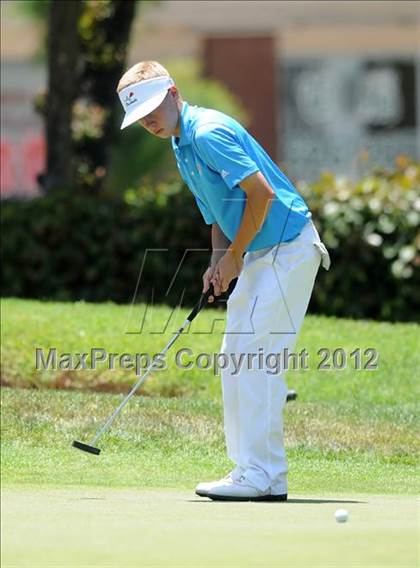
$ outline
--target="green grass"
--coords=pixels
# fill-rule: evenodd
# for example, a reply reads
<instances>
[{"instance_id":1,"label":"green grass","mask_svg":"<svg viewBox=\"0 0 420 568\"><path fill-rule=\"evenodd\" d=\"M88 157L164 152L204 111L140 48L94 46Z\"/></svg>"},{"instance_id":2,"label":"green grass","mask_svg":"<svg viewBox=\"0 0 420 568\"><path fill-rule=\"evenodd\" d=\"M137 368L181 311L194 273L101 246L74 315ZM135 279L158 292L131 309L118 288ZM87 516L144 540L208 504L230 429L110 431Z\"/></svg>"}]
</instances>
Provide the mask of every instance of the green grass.
<instances>
[{"instance_id":1,"label":"green grass","mask_svg":"<svg viewBox=\"0 0 420 568\"><path fill-rule=\"evenodd\" d=\"M3 482L9 484L80 485L163 487L189 488L201 479L221 475L231 466L225 457L219 377L195 367L190 371L183 371L168 357L169 369L155 373L138 395L130 403L111 430L101 441L105 453L98 458L84 455L70 447L72 439L88 440L121 400L121 396L85 390L120 389L123 393L135 379L134 373L101 369L95 371L35 371L35 347L57 347L59 352L82 352L96 346L118 353L158 353L186 315L182 310L173 315L173 321L164 334L126 334L123 330L132 329L145 307L137 306L130 316L129 306L55 303L9 299L2 303L2 381L10 386L31 388L2 388L2 444ZM416 405L418 390L416 379L418 326L347 320L308 316L296 349L306 348L310 355L309 370L289 371L288 384L299 391L299 401L288 405L286 415L286 440L293 488L297 491L413 492L415 487L415 468L418 463L420 426ZM379 368L375 371L354 370L324 371L316 370L317 352L321 347L352 349L372 347L379 352ZM219 351L221 336L223 311L207 308L195 321L188 333L180 338L173 348L190 347L197 353ZM171 310L159 305L149 312L149 328L169 319ZM197 334L213 327L215 332Z\"/></svg>"},{"instance_id":2,"label":"green grass","mask_svg":"<svg viewBox=\"0 0 420 568\"><path fill-rule=\"evenodd\" d=\"M59 353L89 352L93 346L115 353L146 353L150 356L160 352L184 320L189 310L178 310L173 313L168 307L158 306L146 312L143 332L139 334L126 334L138 330L145 312L145 305L137 305L133 308L113 304L63 303L7 299L2 302L2 381L12 386L51 387L100 390L126 390L136 379L134 372L121 369L110 371L103 364L95 371L35 371L35 349L56 347ZM291 370L288 374L289 386L298 390L301 401L310 402L349 403L360 418L378 414L389 420L408 423L413 418L413 408L420 394L417 376L420 360L418 345L419 326L412 324L396 324L307 316L299 336L296 351L305 348L309 354L309 370ZM220 349L224 325L224 311L206 308L193 323L188 333L180 337L167 355L168 368L164 371L155 372L142 388L142 394L152 396L191 396L220 401L219 377L214 375L213 370L200 370L195 366L190 370L178 369L174 359L175 353L185 347L192 349L196 357L200 352L217 353ZM317 370L321 359L317 353L322 348L334 349L341 348L349 354L355 349L375 348L379 354L378 371L355 370L353 364L342 370ZM158 334L149 332L162 330L169 319L166 331Z\"/></svg>"},{"instance_id":3,"label":"green grass","mask_svg":"<svg viewBox=\"0 0 420 568\"><path fill-rule=\"evenodd\" d=\"M110 568L167 567L184 568L243 567L326 568L415 568L418 564L415 500L405 497L319 498L297 497L286 503L212 503L181 491L171 491L84 489L37 490L23 488L4 492L2 497L3 523L2 567L7 568L25 567L36 568L84 568L93 567ZM341 506L348 509L350 516L349 523L338 525L334 519L334 511Z\"/></svg>"},{"instance_id":4,"label":"green grass","mask_svg":"<svg viewBox=\"0 0 420 568\"><path fill-rule=\"evenodd\" d=\"M137 306L130 319L128 306L54 303L10 299L2 303L2 383L1 404L2 448L2 563L3 567L135 567L257 566L406 568L417 566L415 496L418 492L419 438L418 387L418 326L307 316L296 350L307 348L310 370L288 372L288 384L299 391L299 400L287 405L285 418L289 473L289 501L285 503L215 503L195 497L192 491L197 482L222 476L232 467L225 454L219 378L210 371L181 371L168 356L169 369L153 375L100 442L101 456L88 455L71 447L72 440L88 441L121 400L123 396L100 391L126 392L135 379L134 374L118 370L35 372L35 347L56 347L59 352L84 352L94 346L118 353L158 353L184 319L187 309L176 312L165 334L126 334L141 317L145 306ZM375 371L317 371L319 348L354 350L374 347L379 353L379 368ZM185 346L197 352L218 352L222 338L223 312L209 308L198 316L191 331L177 341L175 351ZM341 506L349 510L351 520L343 526L334 522L334 511ZM150 314L157 324L168 319L170 309L157 306ZM213 333L192 333L213 329Z\"/></svg>"},{"instance_id":5,"label":"green grass","mask_svg":"<svg viewBox=\"0 0 420 568\"><path fill-rule=\"evenodd\" d=\"M104 435L99 444L103 451L99 458L71 448L72 439L89 441L98 427L114 409L121 398L117 395L55 391L35 391L6 388L2 392L2 485L81 486L117 487L192 488L200 479L213 478L225 474L230 465L225 455L220 403L189 399L157 399L135 396L110 432ZM417 444L416 432L408 425L394 426L380 418L363 421L353 417L345 405L314 404L297 402L289 405L286 414L286 439L289 459L291 492L315 492L326 494L331 492L360 493L415 493L417 486L415 449Z\"/></svg>"}]
</instances>

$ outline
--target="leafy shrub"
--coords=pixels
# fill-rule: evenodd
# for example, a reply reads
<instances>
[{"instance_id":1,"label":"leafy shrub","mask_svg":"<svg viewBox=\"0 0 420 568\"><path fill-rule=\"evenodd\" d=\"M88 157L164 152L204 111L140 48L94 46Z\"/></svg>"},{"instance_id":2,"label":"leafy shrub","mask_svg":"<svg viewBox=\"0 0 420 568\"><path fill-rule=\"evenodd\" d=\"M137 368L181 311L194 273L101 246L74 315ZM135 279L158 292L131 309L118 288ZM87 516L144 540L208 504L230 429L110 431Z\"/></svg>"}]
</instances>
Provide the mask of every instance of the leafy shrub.
<instances>
[{"instance_id":1,"label":"leafy shrub","mask_svg":"<svg viewBox=\"0 0 420 568\"><path fill-rule=\"evenodd\" d=\"M313 310L329 315L390 320L419 320L420 262L420 164L400 155L396 161L396 168L392 171L379 170L355 183L343 178L335 178L331 173L324 173L316 184L300 184L299 189L309 204L322 239L330 252L332 265L328 272L321 270L318 276L311 306Z\"/></svg>"},{"instance_id":2,"label":"leafy shrub","mask_svg":"<svg viewBox=\"0 0 420 568\"><path fill-rule=\"evenodd\" d=\"M131 302L146 249L169 249L147 254L139 290L139 299L150 299L154 287L154 301L176 302L185 286L186 292L185 302L195 302L201 291L200 265L192 267L190 258L182 268L170 296L166 297L167 286L176 272L185 250L200 246L209 247L209 228L202 223L192 195L179 184L170 187L143 188L141 201L135 191L127 192L123 199L108 194L100 199L85 193L57 193L26 201L10 199L3 202L2 229L5 236L3 247L3 295L46 299ZM210 253L210 249L199 255L202 271L207 265Z\"/></svg>"},{"instance_id":3,"label":"leafy shrub","mask_svg":"<svg viewBox=\"0 0 420 568\"><path fill-rule=\"evenodd\" d=\"M99 198L79 192L55 194L28 201L10 199L3 202L3 295L62 300L76 300L130 302L136 286L146 249L169 249L146 255L138 291L138 299L150 299L153 290L153 301L175 304L184 291L183 305L195 302L201 291L201 277L210 256L210 228L204 224L191 194L179 181L143 187L139 191L129 190L121 196L109 194ZM420 164L401 157L394 172L378 171L356 183L325 173L317 183L300 187L313 213L314 220L331 255L332 265L329 272L320 269L311 303L311 311L334 316L409 321L418 320L420 279L420 236L418 231L420 216ZM188 254L184 257L186 249L208 249ZM166 290L175 274L174 284L169 295Z\"/></svg>"}]
</instances>

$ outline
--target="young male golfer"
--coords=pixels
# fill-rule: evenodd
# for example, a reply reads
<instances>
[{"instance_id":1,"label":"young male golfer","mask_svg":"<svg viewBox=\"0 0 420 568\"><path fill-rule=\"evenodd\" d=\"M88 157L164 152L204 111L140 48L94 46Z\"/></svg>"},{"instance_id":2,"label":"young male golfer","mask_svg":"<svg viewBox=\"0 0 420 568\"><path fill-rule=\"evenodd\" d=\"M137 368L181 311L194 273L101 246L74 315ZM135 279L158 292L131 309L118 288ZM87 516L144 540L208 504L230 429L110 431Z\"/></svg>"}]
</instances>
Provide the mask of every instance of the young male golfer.
<instances>
[{"instance_id":1,"label":"young male golfer","mask_svg":"<svg viewBox=\"0 0 420 568\"><path fill-rule=\"evenodd\" d=\"M221 112L191 105L183 100L168 71L157 62L145 61L135 65L122 76L117 89L125 114L121 129L137 122L149 132L162 139L170 139L180 173L192 192L206 223L211 225L212 254L210 265L203 276L204 292L213 284L216 297L227 290L232 279L239 277L236 286L227 303L227 321L221 352L243 363L238 372L231 364L222 370L225 432L228 456L236 466L227 476L218 481L199 483L196 494L216 500L287 500L287 467L283 437L283 410L287 393L284 367L274 373L269 362L269 354L286 354L292 352L306 312L320 262L328 270L330 262L328 252L320 239L305 201L256 140L235 120Z\"/></svg>"}]
</instances>

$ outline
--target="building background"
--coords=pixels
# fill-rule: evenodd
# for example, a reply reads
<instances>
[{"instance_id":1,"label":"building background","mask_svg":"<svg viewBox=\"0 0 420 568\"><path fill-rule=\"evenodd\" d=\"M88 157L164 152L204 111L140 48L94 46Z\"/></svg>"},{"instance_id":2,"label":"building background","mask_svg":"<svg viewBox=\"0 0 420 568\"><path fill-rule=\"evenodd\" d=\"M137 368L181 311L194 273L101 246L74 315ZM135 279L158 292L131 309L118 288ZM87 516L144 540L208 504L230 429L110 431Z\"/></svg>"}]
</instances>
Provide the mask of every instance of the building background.
<instances>
[{"instance_id":1,"label":"building background","mask_svg":"<svg viewBox=\"0 0 420 568\"><path fill-rule=\"evenodd\" d=\"M244 102L251 118L250 130L283 168L295 179L314 180L326 169L355 178L366 168L376 165L391 166L397 154L420 155L420 3L415 1L259 1L182 1L142 2L132 31L129 64L145 59L185 58L185 64L197 59L202 62L203 73L220 79ZM45 155L42 122L33 109L33 98L45 88L46 72L44 63L35 61L42 42L42 27L24 15L16 2L5 0L1 4L1 195L37 193L36 174L42 171Z\"/></svg>"}]
</instances>

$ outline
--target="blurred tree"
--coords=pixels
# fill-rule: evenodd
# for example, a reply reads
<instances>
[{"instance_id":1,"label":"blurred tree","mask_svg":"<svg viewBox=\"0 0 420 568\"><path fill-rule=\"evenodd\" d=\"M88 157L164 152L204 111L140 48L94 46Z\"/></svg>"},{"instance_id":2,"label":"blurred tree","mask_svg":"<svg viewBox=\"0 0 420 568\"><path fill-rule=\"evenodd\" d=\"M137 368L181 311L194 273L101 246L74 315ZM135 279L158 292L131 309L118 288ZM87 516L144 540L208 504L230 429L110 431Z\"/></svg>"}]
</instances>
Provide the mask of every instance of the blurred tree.
<instances>
[{"instance_id":1,"label":"blurred tree","mask_svg":"<svg viewBox=\"0 0 420 568\"><path fill-rule=\"evenodd\" d=\"M115 91L117 83L124 70L130 31L139 0L50 0L37 1L29 0L24 3L27 14L45 21L48 14L47 48L48 52L48 93L41 101L38 97L37 105L45 119L47 135L47 172L39 178L44 190L74 185L97 193L101 191L108 170L109 152L118 130L116 113L118 102Z\"/></svg>"},{"instance_id":2,"label":"blurred tree","mask_svg":"<svg viewBox=\"0 0 420 568\"><path fill-rule=\"evenodd\" d=\"M53 0L50 5L49 18L48 57L48 93L46 103L47 170L40 180L46 192L58 186L71 187L74 180L74 153L72 137L72 110L77 91L80 45L77 28L82 6L80 0L64 2Z\"/></svg>"},{"instance_id":3,"label":"blurred tree","mask_svg":"<svg viewBox=\"0 0 420 568\"><path fill-rule=\"evenodd\" d=\"M82 49L83 67L80 78L79 94L74 111L73 129L78 167L76 173L76 183L97 192L101 190L108 170L110 151L119 128L117 111L120 105L115 91L119 80L124 71L130 30L135 14L136 0L91 0L84 2L84 6L79 22L79 34Z\"/></svg>"},{"instance_id":4,"label":"blurred tree","mask_svg":"<svg viewBox=\"0 0 420 568\"><path fill-rule=\"evenodd\" d=\"M55 128L56 120L45 98L38 97L37 105L52 130L49 143L49 171L44 178L44 186L48 189L62 185L69 179L68 174L62 178L53 175L59 164L66 165L74 181L73 185L94 192L117 192L128 187L137 187L143 180L148 184L179 178L170 145L147 134L143 129L134 127L121 134L119 127L122 113L115 90L118 81L124 70L130 29L139 0L27 0L22 3L27 14L38 19L41 24L49 23L49 63L50 89L56 90L56 96L51 92L51 99L57 102L57 112L61 110L69 122L69 113L64 106L72 98L71 126L72 146L60 142L61 133ZM184 98L193 104L211 107L231 115L246 123L247 116L239 101L225 88L216 81L203 78L199 61L184 58L179 60L171 59L163 62L173 76ZM63 57L66 57L65 36L77 32L78 44L71 55L78 53L77 65L64 65L57 72L58 60L53 41L63 39ZM60 12L65 22L64 11L72 5L80 5L77 25L59 21ZM60 79L60 73L66 73L70 84L63 98L59 88L68 83ZM58 22L50 22L53 12ZM64 104L60 108L60 96Z\"/></svg>"}]
</instances>

